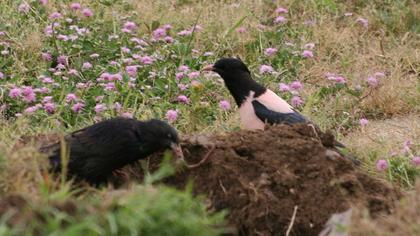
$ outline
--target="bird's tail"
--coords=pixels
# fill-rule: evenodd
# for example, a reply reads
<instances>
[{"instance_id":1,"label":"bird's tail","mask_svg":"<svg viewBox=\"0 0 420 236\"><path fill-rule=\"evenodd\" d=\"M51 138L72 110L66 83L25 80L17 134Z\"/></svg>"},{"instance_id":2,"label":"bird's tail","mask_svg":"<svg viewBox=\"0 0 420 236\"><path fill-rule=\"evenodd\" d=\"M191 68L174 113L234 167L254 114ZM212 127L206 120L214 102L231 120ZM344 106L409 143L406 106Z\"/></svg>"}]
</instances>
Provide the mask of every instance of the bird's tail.
<instances>
[{"instance_id":1,"label":"bird's tail","mask_svg":"<svg viewBox=\"0 0 420 236\"><path fill-rule=\"evenodd\" d=\"M340 142L336 140L334 140L334 146L340 148L346 148L346 146Z\"/></svg>"},{"instance_id":2,"label":"bird's tail","mask_svg":"<svg viewBox=\"0 0 420 236\"><path fill-rule=\"evenodd\" d=\"M342 143L336 140L334 140L334 146L338 151L341 155L349 159L356 165L360 165L361 163L361 161L355 156L351 154L345 152L341 149L346 149L346 146Z\"/></svg>"}]
</instances>

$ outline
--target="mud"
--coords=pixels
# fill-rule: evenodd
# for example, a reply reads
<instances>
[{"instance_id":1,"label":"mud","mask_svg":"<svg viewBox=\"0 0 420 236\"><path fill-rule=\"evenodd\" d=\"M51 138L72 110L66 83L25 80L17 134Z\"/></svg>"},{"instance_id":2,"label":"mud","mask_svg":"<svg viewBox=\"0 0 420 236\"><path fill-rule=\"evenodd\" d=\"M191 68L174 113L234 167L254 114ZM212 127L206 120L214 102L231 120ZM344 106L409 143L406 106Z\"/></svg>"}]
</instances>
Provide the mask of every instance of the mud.
<instances>
[{"instance_id":1,"label":"mud","mask_svg":"<svg viewBox=\"0 0 420 236\"><path fill-rule=\"evenodd\" d=\"M340 155L332 147L334 140L332 135L315 132L313 128L305 125L288 126L282 125L256 132L244 131L232 133L226 136L204 137L192 137L184 140L182 146L188 163L197 163L214 147L209 161L196 169L184 169L163 181L182 190L189 181L193 181L193 193L206 195L209 200L209 209L216 211L229 209L228 221L230 225L237 229L238 235L284 235L290 225L296 207L296 215L289 235L317 235L322 229L325 223L333 213L342 212L351 207L367 207L373 217L391 213L395 201L401 196L400 192L389 185L364 173L347 158ZM140 181L144 175L139 164L135 167L127 167L123 172ZM161 154L149 158L149 171L156 170L161 162Z\"/></svg>"},{"instance_id":2,"label":"mud","mask_svg":"<svg viewBox=\"0 0 420 236\"><path fill-rule=\"evenodd\" d=\"M402 196L401 192L388 184L367 174L347 158L342 156L333 148L334 136L316 131L311 127L303 124L294 126L282 125L271 127L264 131L240 131L221 136L199 136L184 138L182 145L186 160L190 163L197 163L212 149L210 159L198 168L192 169L183 168L161 182L182 189L192 181L194 194L207 196L210 211L228 210L228 225L235 230L237 235L284 235L290 227L290 235L317 235L332 214L342 212L352 207L360 208L366 207L374 218L375 217L393 212L395 201ZM144 174L143 166L148 166L146 170L152 172L158 168L162 160L162 152L142 161L143 165L138 164L116 171L112 181L119 184L133 181L142 182ZM50 139L40 139L48 144Z\"/></svg>"}]
</instances>

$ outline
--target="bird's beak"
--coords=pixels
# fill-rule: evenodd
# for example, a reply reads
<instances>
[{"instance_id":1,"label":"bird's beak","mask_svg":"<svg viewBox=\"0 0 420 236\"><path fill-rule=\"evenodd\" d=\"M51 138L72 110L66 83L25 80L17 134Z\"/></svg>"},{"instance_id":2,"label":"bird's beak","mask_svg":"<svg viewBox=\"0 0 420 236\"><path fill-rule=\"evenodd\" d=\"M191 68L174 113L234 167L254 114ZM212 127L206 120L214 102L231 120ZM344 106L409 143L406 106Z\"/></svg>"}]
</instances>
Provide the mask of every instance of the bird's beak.
<instances>
[{"instance_id":1,"label":"bird's beak","mask_svg":"<svg viewBox=\"0 0 420 236\"><path fill-rule=\"evenodd\" d=\"M184 160L184 157L181 146L179 144L173 143L172 142L171 146L170 146L173 152L176 157L181 159Z\"/></svg>"},{"instance_id":2,"label":"bird's beak","mask_svg":"<svg viewBox=\"0 0 420 236\"><path fill-rule=\"evenodd\" d=\"M213 65L208 65L204 67L201 71L215 71L215 67L214 69Z\"/></svg>"}]
</instances>

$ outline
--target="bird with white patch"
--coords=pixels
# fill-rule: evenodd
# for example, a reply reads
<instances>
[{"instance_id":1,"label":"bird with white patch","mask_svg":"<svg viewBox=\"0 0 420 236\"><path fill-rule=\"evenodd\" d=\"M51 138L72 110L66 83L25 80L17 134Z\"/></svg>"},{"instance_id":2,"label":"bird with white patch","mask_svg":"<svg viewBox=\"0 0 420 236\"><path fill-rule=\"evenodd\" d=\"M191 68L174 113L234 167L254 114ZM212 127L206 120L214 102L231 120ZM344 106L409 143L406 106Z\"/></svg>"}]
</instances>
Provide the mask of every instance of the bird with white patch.
<instances>
[{"instance_id":1,"label":"bird with white patch","mask_svg":"<svg viewBox=\"0 0 420 236\"><path fill-rule=\"evenodd\" d=\"M307 123L313 128L316 134L318 128L312 122L297 111L283 99L273 92L253 80L250 72L246 65L239 59L235 58L221 58L213 65L209 65L202 69L204 71L212 71L217 73L221 76L239 108L240 117L243 128L249 130L263 130L266 124L286 124ZM344 148L345 146L334 139L334 148ZM355 163L359 162L354 156L345 155Z\"/></svg>"},{"instance_id":2,"label":"bird with white patch","mask_svg":"<svg viewBox=\"0 0 420 236\"><path fill-rule=\"evenodd\" d=\"M232 58L222 58L213 65L208 66L203 69L203 71L213 71L217 73L221 76L239 108L240 117L243 128L251 130L258 129L264 129L265 123L272 124L276 124L281 123L290 124L307 122L309 121L284 100L272 91L259 84L254 80L252 79L251 74L248 68L240 59Z\"/></svg>"}]
</instances>

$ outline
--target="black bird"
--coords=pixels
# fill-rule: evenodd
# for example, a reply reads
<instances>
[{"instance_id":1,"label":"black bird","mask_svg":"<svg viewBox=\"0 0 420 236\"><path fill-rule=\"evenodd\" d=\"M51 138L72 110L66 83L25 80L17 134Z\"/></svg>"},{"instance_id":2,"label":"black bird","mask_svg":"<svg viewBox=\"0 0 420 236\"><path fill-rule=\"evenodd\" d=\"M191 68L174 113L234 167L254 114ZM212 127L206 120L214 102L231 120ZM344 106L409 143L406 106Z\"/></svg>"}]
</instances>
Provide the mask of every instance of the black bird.
<instances>
[{"instance_id":1,"label":"black bird","mask_svg":"<svg viewBox=\"0 0 420 236\"><path fill-rule=\"evenodd\" d=\"M239 108L240 117L243 128L249 130L264 129L265 124L277 124L282 123L286 124L307 123L311 125L315 131L319 129L306 118L280 97L270 90L261 85L251 78L251 74L248 68L240 59L234 58L221 58L213 65L206 66L202 71L212 71L217 73L221 76ZM334 147L345 147L344 145L337 141L334 141Z\"/></svg>"},{"instance_id":2,"label":"black bird","mask_svg":"<svg viewBox=\"0 0 420 236\"><path fill-rule=\"evenodd\" d=\"M99 122L93 125L74 132L64 138L67 147L69 151L69 157L67 165L67 170L69 175L78 179L82 179L92 184L99 184L107 181L112 172L126 165L131 164L140 159L145 158L155 152L171 148L175 155L183 160L183 156L181 148L179 144L179 138L176 130L164 121L153 119L144 122L133 119L119 117ZM61 170L62 163L60 141L50 146L41 148L41 152L50 152L49 160L53 170L57 172Z\"/></svg>"}]
</instances>

